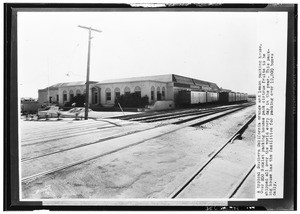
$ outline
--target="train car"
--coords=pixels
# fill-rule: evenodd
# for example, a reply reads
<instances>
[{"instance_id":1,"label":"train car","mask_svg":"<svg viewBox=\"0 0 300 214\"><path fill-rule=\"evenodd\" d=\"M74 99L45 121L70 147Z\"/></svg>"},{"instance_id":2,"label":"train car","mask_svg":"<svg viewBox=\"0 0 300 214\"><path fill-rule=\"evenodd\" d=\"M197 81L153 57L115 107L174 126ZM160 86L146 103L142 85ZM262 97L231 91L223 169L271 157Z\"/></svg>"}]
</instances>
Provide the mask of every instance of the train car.
<instances>
[{"instance_id":1,"label":"train car","mask_svg":"<svg viewBox=\"0 0 300 214\"><path fill-rule=\"evenodd\" d=\"M195 104L204 103L208 102L206 100L206 92L194 91L189 92L191 93L191 104Z\"/></svg>"},{"instance_id":2,"label":"train car","mask_svg":"<svg viewBox=\"0 0 300 214\"><path fill-rule=\"evenodd\" d=\"M215 92L206 92L207 97L206 101L208 102L206 103L217 102L219 101L219 93Z\"/></svg>"},{"instance_id":3,"label":"train car","mask_svg":"<svg viewBox=\"0 0 300 214\"><path fill-rule=\"evenodd\" d=\"M185 105L190 105L191 103L191 91L183 90L180 91L179 90L176 98L176 102L178 105L187 106Z\"/></svg>"},{"instance_id":4,"label":"train car","mask_svg":"<svg viewBox=\"0 0 300 214\"><path fill-rule=\"evenodd\" d=\"M219 92L219 102L221 103L225 103L229 102L229 92Z\"/></svg>"},{"instance_id":5,"label":"train car","mask_svg":"<svg viewBox=\"0 0 300 214\"><path fill-rule=\"evenodd\" d=\"M241 101L245 101L245 94L243 93L241 93Z\"/></svg>"},{"instance_id":6,"label":"train car","mask_svg":"<svg viewBox=\"0 0 300 214\"><path fill-rule=\"evenodd\" d=\"M236 101L236 96L234 92L229 92L229 97L228 102L231 103Z\"/></svg>"},{"instance_id":7,"label":"train car","mask_svg":"<svg viewBox=\"0 0 300 214\"><path fill-rule=\"evenodd\" d=\"M186 106L191 105L219 102L223 104L230 103L247 101L247 95L246 93L234 92L213 92L193 91L183 90L178 92L177 99L177 104Z\"/></svg>"},{"instance_id":8,"label":"train car","mask_svg":"<svg viewBox=\"0 0 300 214\"><path fill-rule=\"evenodd\" d=\"M241 94L238 92L236 92L236 102L242 101L241 100Z\"/></svg>"},{"instance_id":9,"label":"train car","mask_svg":"<svg viewBox=\"0 0 300 214\"><path fill-rule=\"evenodd\" d=\"M193 91L181 90L183 91L179 91L177 96L177 100L176 102L180 105L191 105L209 103L214 102L218 102L219 98L219 94L216 92L209 92L197 91Z\"/></svg>"},{"instance_id":10,"label":"train car","mask_svg":"<svg viewBox=\"0 0 300 214\"><path fill-rule=\"evenodd\" d=\"M219 95L219 102L222 103L230 103L235 102L235 99L236 97L234 92L220 92Z\"/></svg>"}]
</instances>

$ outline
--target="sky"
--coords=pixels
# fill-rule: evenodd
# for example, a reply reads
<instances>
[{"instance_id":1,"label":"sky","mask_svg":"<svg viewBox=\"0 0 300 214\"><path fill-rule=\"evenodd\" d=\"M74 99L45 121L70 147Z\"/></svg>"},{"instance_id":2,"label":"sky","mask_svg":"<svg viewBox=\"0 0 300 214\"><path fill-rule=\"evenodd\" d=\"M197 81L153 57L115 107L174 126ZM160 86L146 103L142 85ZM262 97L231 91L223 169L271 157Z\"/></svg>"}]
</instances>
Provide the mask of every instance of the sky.
<instances>
[{"instance_id":1,"label":"sky","mask_svg":"<svg viewBox=\"0 0 300 214\"><path fill-rule=\"evenodd\" d=\"M253 12L157 12L109 12L18 12L18 74L19 96L38 98L38 90L57 83L65 82L86 81L88 38L88 31L77 26L81 25L94 28L102 31L101 33L93 32L90 67L90 80L95 81L132 77L168 74L176 74L216 83L219 87L252 94L257 91L257 59L258 55L257 32L257 13Z\"/></svg>"}]
</instances>

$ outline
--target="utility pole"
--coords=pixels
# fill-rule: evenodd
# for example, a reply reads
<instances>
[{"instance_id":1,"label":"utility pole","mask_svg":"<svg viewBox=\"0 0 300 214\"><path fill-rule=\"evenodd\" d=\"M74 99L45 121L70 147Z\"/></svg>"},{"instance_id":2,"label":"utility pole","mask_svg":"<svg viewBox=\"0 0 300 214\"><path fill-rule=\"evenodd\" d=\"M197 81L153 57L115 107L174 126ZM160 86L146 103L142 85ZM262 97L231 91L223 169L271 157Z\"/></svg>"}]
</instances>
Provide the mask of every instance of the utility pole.
<instances>
[{"instance_id":1,"label":"utility pole","mask_svg":"<svg viewBox=\"0 0 300 214\"><path fill-rule=\"evenodd\" d=\"M86 85L86 89L85 106L85 120L89 119L88 118L88 114L89 100L89 81L90 65L90 55L91 41L92 37L91 36L91 31L93 31L101 33L102 31L95 29L94 29L90 27L80 26L80 25L77 27L83 28L89 30L88 47L88 53L87 64L87 68Z\"/></svg>"}]
</instances>

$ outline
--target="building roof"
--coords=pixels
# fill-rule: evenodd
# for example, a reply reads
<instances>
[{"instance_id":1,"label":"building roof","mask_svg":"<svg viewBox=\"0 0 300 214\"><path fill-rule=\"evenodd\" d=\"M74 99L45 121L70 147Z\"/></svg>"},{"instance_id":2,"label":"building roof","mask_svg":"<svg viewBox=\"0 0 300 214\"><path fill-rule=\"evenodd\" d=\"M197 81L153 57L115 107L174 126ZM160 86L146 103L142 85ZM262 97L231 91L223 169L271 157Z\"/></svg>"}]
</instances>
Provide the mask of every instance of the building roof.
<instances>
[{"instance_id":1,"label":"building roof","mask_svg":"<svg viewBox=\"0 0 300 214\"><path fill-rule=\"evenodd\" d=\"M220 90L223 92L232 92L232 90L221 88Z\"/></svg>"},{"instance_id":2,"label":"building roof","mask_svg":"<svg viewBox=\"0 0 300 214\"><path fill-rule=\"evenodd\" d=\"M217 84L209 82L191 78L178 75L174 74L167 74L165 75L157 75L153 76L135 77L118 79L111 79L98 82L98 84L115 83L127 82L146 81L154 81L167 82L165 83L172 82L181 83L185 84L201 86L205 86L210 87L215 90L217 89L218 90L219 89L217 85Z\"/></svg>"},{"instance_id":3,"label":"building roof","mask_svg":"<svg viewBox=\"0 0 300 214\"><path fill-rule=\"evenodd\" d=\"M208 88L208 87L212 89L213 90L219 90L219 87L214 83L201 80L191 78L177 75L173 74L173 82L181 83L186 84L198 86L204 87Z\"/></svg>"},{"instance_id":4,"label":"building roof","mask_svg":"<svg viewBox=\"0 0 300 214\"><path fill-rule=\"evenodd\" d=\"M72 82L58 83L51 86L47 87L41 90L49 90L47 89L53 90L57 89L61 87L77 86L81 86L85 85L85 81L79 81L75 82ZM90 81L90 83L98 83L95 81Z\"/></svg>"},{"instance_id":5,"label":"building roof","mask_svg":"<svg viewBox=\"0 0 300 214\"><path fill-rule=\"evenodd\" d=\"M157 75L153 76L135 77L127 78L117 79L113 79L105 80L98 82L98 84L115 83L128 82L145 81L153 81L168 82L172 82L172 75L170 74L166 74L168 75Z\"/></svg>"},{"instance_id":6,"label":"building roof","mask_svg":"<svg viewBox=\"0 0 300 214\"><path fill-rule=\"evenodd\" d=\"M71 82L59 83L51 86L48 88L54 88L65 87L72 86L85 85L85 82L83 81L79 81L77 82Z\"/></svg>"},{"instance_id":7,"label":"building roof","mask_svg":"<svg viewBox=\"0 0 300 214\"><path fill-rule=\"evenodd\" d=\"M121 83L127 82L148 81L155 81L167 83L172 83L170 82L178 83L186 85L200 86L203 88L209 88L212 90L219 90L219 87L214 83L196 79L182 76L174 74L168 74L164 75L147 76L141 77L136 77L117 79L112 79L100 81L101 82L90 81L90 83L95 84L93 83L100 84ZM80 81L78 82L68 82L55 84L49 87L49 90L55 90L61 87L77 86L81 86L85 85L85 81ZM48 86L47 88L41 90L48 90Z\"/></svg>"}]
</instances>

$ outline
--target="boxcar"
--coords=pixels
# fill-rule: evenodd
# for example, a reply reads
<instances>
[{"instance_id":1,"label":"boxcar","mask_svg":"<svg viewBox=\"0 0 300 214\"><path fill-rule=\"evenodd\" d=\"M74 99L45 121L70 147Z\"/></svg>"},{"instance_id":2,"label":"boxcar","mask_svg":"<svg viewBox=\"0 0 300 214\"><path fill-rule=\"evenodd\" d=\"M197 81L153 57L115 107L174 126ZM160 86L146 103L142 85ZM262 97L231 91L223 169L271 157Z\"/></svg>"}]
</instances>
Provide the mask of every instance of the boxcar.
<instances>
[{"instance_id":1,"label":"boxcar","mask_svg":"<svg viewBox=\"0 0 300 214\"><path fill-rule=\"evenodd\" d=\"M224 104L227 103L239 102L243 101L247 101L248 97L249 96L245 93L235 92L211 92L191 91L183 90L178 92L177 99L177 104L182 105L193 105L197 104L208 103L219 102Z\"/></svg>"},{"instance_id":2,"label":"boxcar","mask_svg":"<svg viewBox=\"0 0 300 214\"><path fill-rule=\"evenodd\" d=\"M206 102L206 92L194 91L189 92L191 93L191 104L207 103Z\"/></svg>"},{"instance_id":3,"label":"boxcar","mask_svg":"<svg viewBox=\"0 0 300 214\"><path fill-rule=\"evenodd\" d=\"M241 93L241 101L245 101L245 94L243 93Z\"/></svg>"},{"instance_id":4,"label":"boxcar","mask_svg":"<svg viewBox=\"0 0 300 214\"><path fill-rule=\"evenodd\" d=\"M241 101L241 95L238 91L236 94L236 99L237 103L239 101Z\"/></svg>"},{"instance_id":5,"label":"boxcar","mask_svg":"<svg viewBox=\"0 0 300 214\"><path fill-rule=\"evenodd\" d=\"M178 91L177 98L177 104L182 105L190 105L191 103L191 91L181 90L183 91Z\"/></svg>"},{"instance_id":6,"label":"boxcar","mask_svg":"<svg viewBox=\"0 0 300 214\"><path fill-rule=\"evenodd\" d=\"M207 100L206 98L207 103L214 102L218 102L219 98L219 93L215 92L206 92L207 94L206 93L207 97Z\"/></svg>"},{"instance_id":7,"label":"boxcar","mask_svg":"<svg viewBox=\"0 0 300 214\"><path fill-rule=\"evenodd\" d=\"M220 92L219 95L219 102L221 103L225 103L229 102L229 92Z\"/></svg>"},{"instance_id":8,"label":"boxcar","mask_svg":"<svg viewBox=\"0 0 300 214\"><path fill-rule=\"evenodd\" d=\"M236 100L236 96L234 92L229 92L229 97L228 102L235 102Z\"/></svg>"},{"instance_id":9,"label":"boxcar","mask_svg":"<svg viewBox=\"0 0 300 214\"><path fill-rule=\"evenodd\" d=\"M235 93L233 92L220 92L219 95L219 99L220 103L228 103L235 102Z\"/></svg>"}]
</instances>

